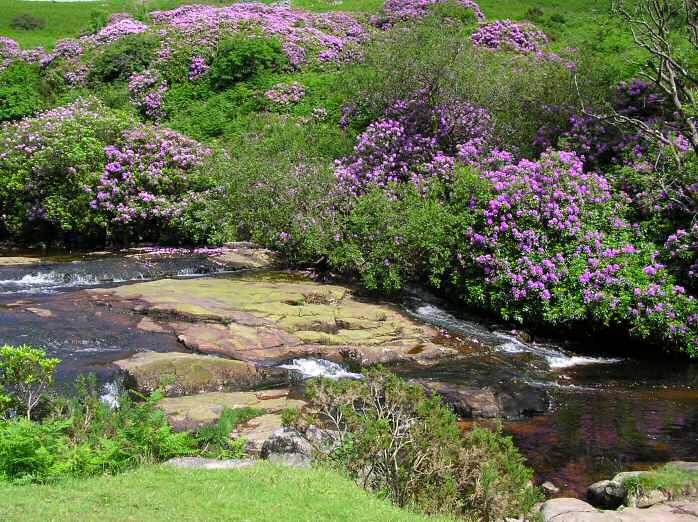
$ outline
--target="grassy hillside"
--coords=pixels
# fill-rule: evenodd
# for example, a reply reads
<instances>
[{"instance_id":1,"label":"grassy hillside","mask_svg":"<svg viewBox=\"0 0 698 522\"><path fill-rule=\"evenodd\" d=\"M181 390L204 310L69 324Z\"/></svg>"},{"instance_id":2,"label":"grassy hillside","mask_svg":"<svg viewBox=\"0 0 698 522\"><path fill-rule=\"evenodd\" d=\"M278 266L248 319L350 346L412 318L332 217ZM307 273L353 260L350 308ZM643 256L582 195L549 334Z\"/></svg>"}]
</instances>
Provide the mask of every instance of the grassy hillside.
<instances>
[{"instance_id":1,"label":"grassy hillside","mask_svg":"<svg viewBox=\"0 0 698 522\"><path fill-rule=\"evenodd\" d=\"M68 481L46 486L13 486L0 483L0 519L5 522L96 521L102 522L117 521L151 522L166 521L247 521L254 522L287 520L300 521L388 521L415 522L435 519L406 512L370 495L336 473L323 470L295 469L261 464L252 468L236 471L177 470L166 466L144 468L117 476Z\"/></svg>"}]
</instances>

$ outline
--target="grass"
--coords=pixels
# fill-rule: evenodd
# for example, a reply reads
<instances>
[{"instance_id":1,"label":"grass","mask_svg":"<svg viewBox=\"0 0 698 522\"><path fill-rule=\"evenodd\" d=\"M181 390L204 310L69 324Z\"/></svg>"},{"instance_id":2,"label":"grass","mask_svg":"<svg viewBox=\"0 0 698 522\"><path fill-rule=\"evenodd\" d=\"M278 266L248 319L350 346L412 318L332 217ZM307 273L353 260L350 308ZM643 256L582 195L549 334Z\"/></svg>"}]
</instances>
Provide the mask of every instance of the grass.
<instances>
[{"instance_id":1,"label":"grass","mask_svg":"<svg viewBox=\"0 0 698 522\"><path fill-rule=\"evenodd\" d=\"M70 480L51 485L16 486L0 483L0 520L7 522L95 521L104 522L117 521L148 522L171 521L223 521L276 522L280 520L299 521L388 521L413 522L438 520L401 510L365 492L349 480L333 472L320 469L302 469L274 466L264 463L251 468L221 471L176 469L166 466L145 467L129 473L86 480Z\"/></svg>"},{"instance_id":2,"label":"grass","mask_svg":"<svg viewBox=\"0 0 698 522\"><path fill-rule=\"evenodd\" d=\"M627 479L624 484L627 489L637 494L646 493L653 490L661 490L673 496L680 496L691 492L698 488L698 471L690 471L677 468L669 465L666 465L660 468L645 472L638 476Z\"/></svg>"}]
</instances>

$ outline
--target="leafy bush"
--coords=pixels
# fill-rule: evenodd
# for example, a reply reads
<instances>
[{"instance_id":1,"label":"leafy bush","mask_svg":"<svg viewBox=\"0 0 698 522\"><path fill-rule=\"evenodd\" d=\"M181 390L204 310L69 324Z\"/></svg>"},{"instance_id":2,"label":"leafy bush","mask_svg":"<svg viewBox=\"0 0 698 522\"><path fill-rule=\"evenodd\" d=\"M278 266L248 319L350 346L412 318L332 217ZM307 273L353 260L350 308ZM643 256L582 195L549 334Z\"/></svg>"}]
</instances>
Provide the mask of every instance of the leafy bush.
<instances>
[{"instance_id":1,"label":"leafy bush","mask_svg":"<svg viewBox=\"0 0 698 522\"><path fill-rule=\"evenodd\" d=\"M331 240L332 223L338 202L335 180L327 160L347 151L349 141L336 127L322 123L289 124L286 115L265 114L251 117L245 121L245 129L231 144L231 156L215 163L211 172L221 189L197 217L196 221L210 225L209 234L216 241L229 241L235 239L250 239L262 245L279 247L294 261L313 259L317 254L328 250L327 242Z\"/></svg>"},{"instance_id":2,"label":"leafy bush","mask_svg":"<svg viewBox=\"0 0 698 522\"><path fill-rule=\"evenodd\" d=\"M463 436L453 414L436 395L428 395L421 386L407 383L381 368L365 371L363 379L338 381L322 380L312 383L308 388L309 419L294 418L300 428L322 420L337 432L339 446L328 458L346 469L355 480L366 488L383 494L400 506L413 506L428 513L450 513L485 521L491 521L528 514L539 496L538 491L529 484L532 474L510 440L500 433L477 428Z\"/></svg>"},{"instance_id":3,"label":"leafy bush","mask_svg":"<svg viewBox=\"0 0 698 522\"><path fill-rule=\"evenodd\" d=\"M10 25L13 29L24 30L31 31L29 30L43 29L46 25L46 20L40 17L35 16L30 14L21 14L12 18Z\"/></svg>"},{"instance_id":4,"label":"leafy bush","mask_svg":"<svg viewBox=\"0 0 698 522\"><path fill-rule=\"evenodd\" d=\"M41 92L41 82L38 66L17 61L13 63L4 70L0 69L0 121L15 120L36 113L44 108L45 102Z\"/></svg>"},{"instance_id":5,"label":"leafy bush","mask_svg":"<svg viewBox=\"0 0 698 522\"><path fill-rule=\"evenodd\" d=\"M238 82L246 80L258 74L279 70L288 62L279 41L273 38L255 37L243 35L239 35L221 41L211 64L209 75L211 84L217 89L222 90L230 87Z\"/></svg>"},{"instance_id":6,"label":"leafy bush","mask_svg":"<svg viewBox=\"0 0 698 522\"><path fill-rule=\"evenodd\" d=\"M34 407L39 403L48 387L52 383L55 370L60 361L55 358L48 358L43 350L33 348L27 345L17 346L17 347L6 345L0 347L0 391L9 392L9 398L14 400L20 408L24 410L27 419L31 419L31 414Z\"/></svg>"},{"instance_id":7,"label":"leafy bush","mask_svg":"<svg viewBox=\"0 0 698 522\"><path fill-rule=\"evenodd\" d=\"M92 81L108 83L118 80L127 80L132 74L145 70L155 58L155 52L159 44L158 38L149 34L134 34L123 37L110 45L99 48L91 62L89 77Z\"/></svg>"},{"instance_id":8,"label":"leafy bush","mask_svg":"<svg viewBox=\"0 0 698 522\"><path fill-rule=\"evenodd\" d=\"M244 457L247 441L243 438L231 439L230 435L238 425L242 424L255 417L261 415L264 411L253 408L240 408L236 409L225 409L217 423L211 426L206 426L198 430L195 435L196 444L201 451L212 458L225 459L232 459Z\"/></svg>"}]
</instances>

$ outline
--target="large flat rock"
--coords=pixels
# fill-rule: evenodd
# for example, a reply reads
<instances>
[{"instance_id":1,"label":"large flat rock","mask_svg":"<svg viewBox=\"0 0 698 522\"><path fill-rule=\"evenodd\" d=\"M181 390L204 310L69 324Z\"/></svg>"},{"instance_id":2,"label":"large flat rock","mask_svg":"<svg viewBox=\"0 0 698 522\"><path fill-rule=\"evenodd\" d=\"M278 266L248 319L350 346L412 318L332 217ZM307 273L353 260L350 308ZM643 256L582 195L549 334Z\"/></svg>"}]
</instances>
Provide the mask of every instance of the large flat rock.
<instances>
[{"instance_id":1,"label":"large flat rock","mask_svg":"<svg viewBox=\"0 0 698 522\"><path fill-rule=\"evenodd\" d=\"M188 396L166 398L158 402L158 407L164 411L170 423L176 431L192 431L204 426L215 424L219 420L225 409L236 409L248 407L258 409L268 414L277 414L288 408L300 408L305 405L305 401L288 398L288 390L275 390L266 392L214 392Z\"/></svg>"},{"instance_id":2,"label":"large flat rock","mask_svg":"<svg viewBox=\"0 0 698 522\"><path fill-rule=\"evenodd\" d=\"M434 344L432 340L438 334L433 328L416 322L393 305L361 301L348 287L317 283L296 275L273 273L251 273L233 278L205 278L189 280L163 280L92 291L96 299L118 302L147 315L147 321L142 321L141 328L174 333L185 346L193 351L245 361L278 361L298 357L320 357L364 366L410 360L420 364L429 364L458 353L455 349Z\"/></svg>"},{"instance_id":3,"label":"large flat rock","mask_svg":"<svg viewBox=\"0 0 698 522\"><path fill-rule=\"evenodd\" d=\"M287 382L287 371L276 368L262 368L250 363L216 357L186 353L170 353L140 352L127 359L116 361L115 365L127 374L129 385L142 393L150 394L157 389L163 390L166 396L178 396L217 391L246 391L264 387L276 386Z\"/></svg>"}]
</instances>

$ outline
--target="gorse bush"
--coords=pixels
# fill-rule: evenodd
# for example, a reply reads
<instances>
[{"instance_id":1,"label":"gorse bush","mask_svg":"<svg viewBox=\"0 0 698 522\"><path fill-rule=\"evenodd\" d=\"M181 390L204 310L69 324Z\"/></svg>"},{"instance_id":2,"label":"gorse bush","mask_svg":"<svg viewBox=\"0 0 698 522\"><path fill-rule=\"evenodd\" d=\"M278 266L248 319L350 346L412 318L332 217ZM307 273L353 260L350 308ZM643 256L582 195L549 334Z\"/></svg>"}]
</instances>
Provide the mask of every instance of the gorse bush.
<instances>
[{"instance_id":1,"label":"gorse bush","mask_svg":"<svg viewBox=\"0 0 698 522\"><path fill-rule=\"evenodd\" d=\"M38 66L17 62L0 71L0 121L15 120L36 113L45 107L45 101L41 89L41 80Z\"/></svg>"},{"instance_id":2,"label":"gorse bush","mask_svg":"<svg viewBox=\"0 0 698 522\"><path fill-rule=\"evenodd\" d=\"M32 416L32 411L43 398L45 393L52 382L55 370L60 361L55 358L49 358L43 350L24 345L18 347L5 345L0 348L0 397L0 414L11 405L30 420Z\"/></svg>"},{"instance_id":3,"label":"gorse bush","mask_svg":"<svg viewBox=\"0 0 698 522\"><path fill-rule=\"evenodd\" d=\"M287 420L301 429L321 421L337 432L338 447L327 458L344 468L363 487L384 495L400 506L410 506L428 513L451 513L475 520L491 521L528 514L539 497L538 490L529 484L532 474L508 438L497 432L476 428L464 436L461 432L454 415L436 395L428 395L421 386L409 384L383 369L365 371L363 379L338 381L322 380L312 383L308 388L309 409L305 416L287 416Z\"/></svg>"},{"instance_id":4,"label":"gorse bush","mask_svg":"<svg viewBox=\"0 0 698 522\"><path fill-rule=\"evenodd\" d=\"M94 81L105 82L111 82L117 80L126 80L134 73L140 72L146 69L154 59L159 42L154 36L145 34L135 34L127 36L108 46L101 48L91 62L90 79Z\"/></svg>"},{"instance_id":5,"label":"gorse bush","mask_svg":"<svg viewBox=\"0 0 698 522\"><path fill-rule=\"evenodd\" d=\"M287 62L283 49L279 41L274 39L241 35L236 37L223 40L219 45L211 65L209 75L210 81L215 88L221 90L232 86L236 83L245 80L262 73L280 70Z\"/></svg>"}]
</instances>

